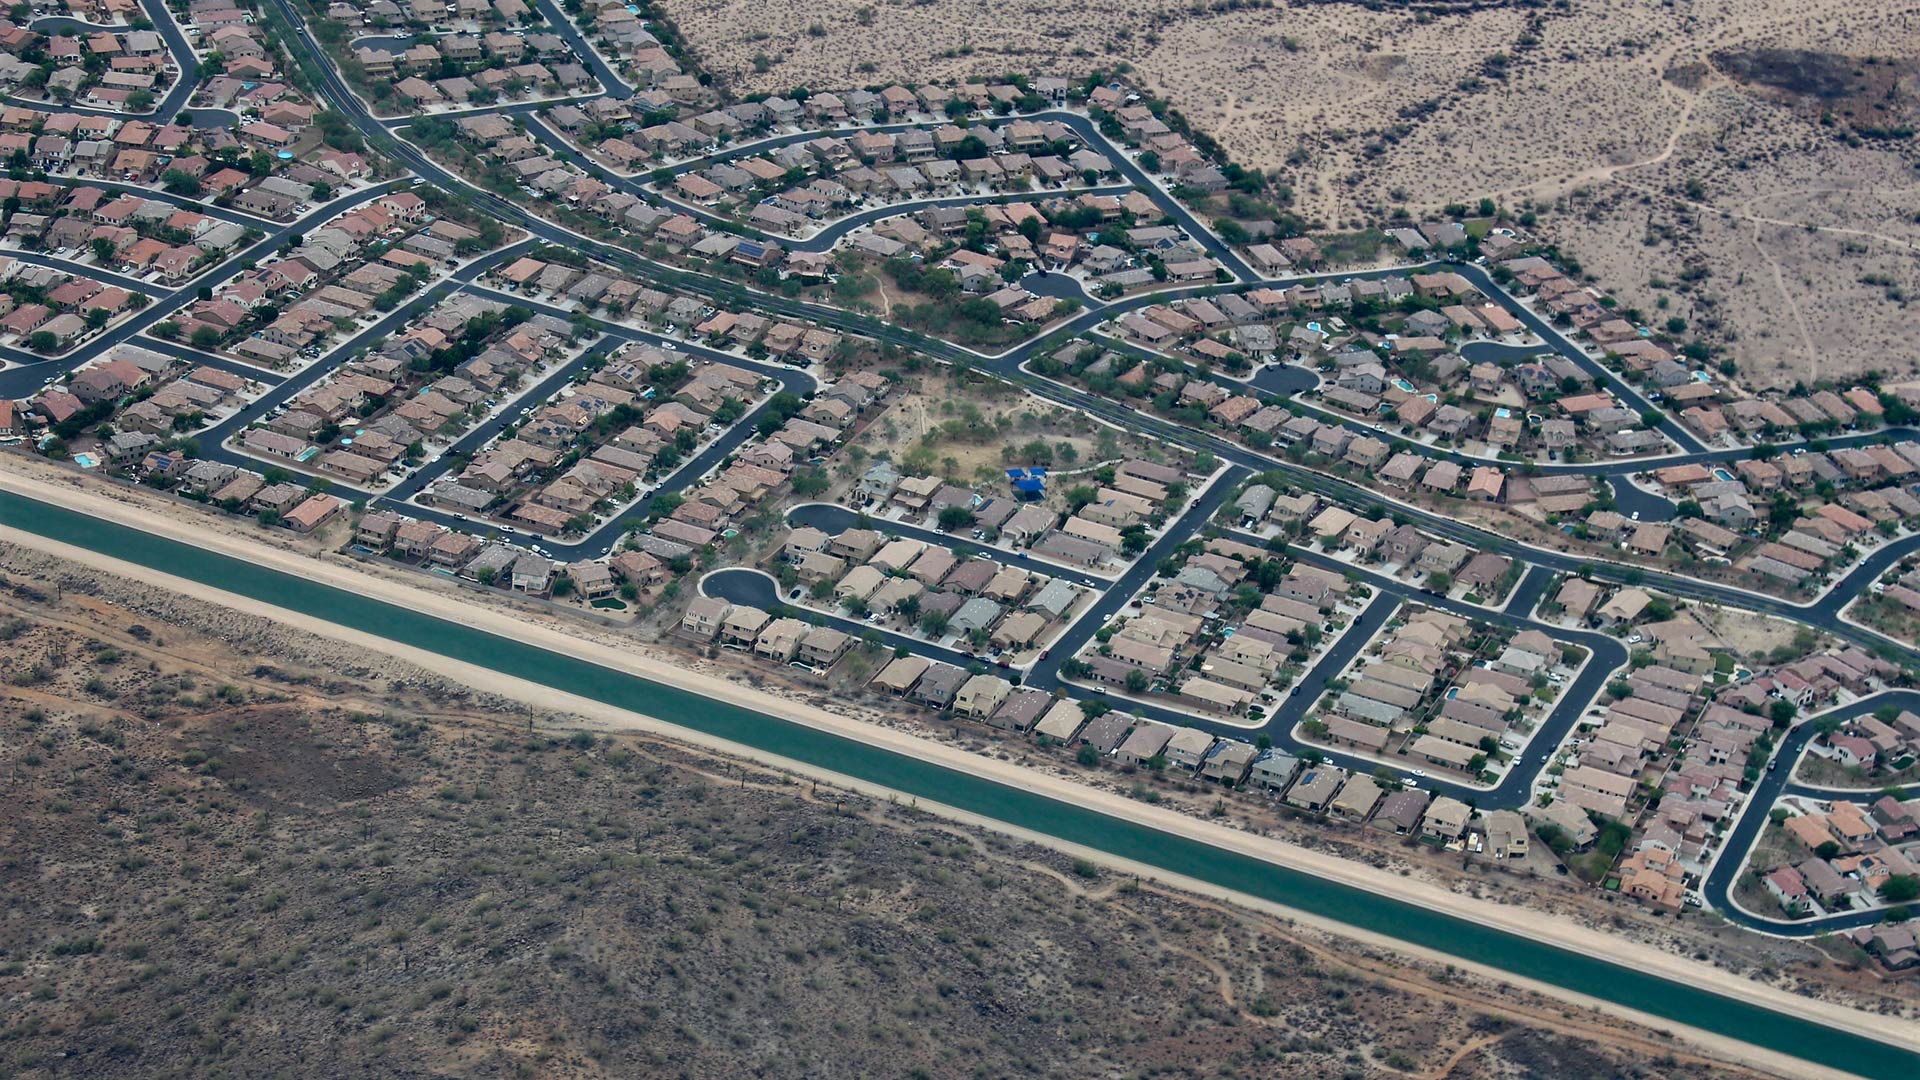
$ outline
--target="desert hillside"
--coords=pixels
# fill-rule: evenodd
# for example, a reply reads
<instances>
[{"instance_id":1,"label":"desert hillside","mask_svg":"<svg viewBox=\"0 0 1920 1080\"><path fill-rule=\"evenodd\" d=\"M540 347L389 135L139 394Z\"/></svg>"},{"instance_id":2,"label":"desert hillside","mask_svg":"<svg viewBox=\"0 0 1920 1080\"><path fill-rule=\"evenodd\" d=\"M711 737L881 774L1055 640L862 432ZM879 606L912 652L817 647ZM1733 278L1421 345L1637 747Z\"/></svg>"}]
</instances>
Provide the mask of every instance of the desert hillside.
<instances>
[{"instance_id":1,"label":"desert hillside","mask_svg":"<svg viewBox=\"0 0 1920 1080\"><path fill-rule=\"evenodd\" d=\"M615 1077L1232 1075L1269 1077L1613 1075L1745 1078L1650 1035L1614 1036L1607 1021L1159 888L897 805L844 794L658 741L572 734L569 717L534 714L403 663L0 544L0 766L9 778L0 836L7 917L0 925L0 1071L13 1078L315 1075L315 1047L329 1076Z\"/></svg>"},{"instance_id":2,"label":"desert hillside","mask_svg":"<svg viewBox=\"0 0 1920 1080\"><path fill-rule=\"evenodd\" d=\"M1068 5L970 0L894 3L841 0L774 8L735 0L669 0L668 7L704 63L740 94L1044 71L1075 75L1124 69L1218 137L1240 162L1274 170L1304 214L1329 230L1379 222L1397 206L1417 212L1491 196L1510 206L1537 205L1540 229L1631 306L1683 317L1737 360L1757 386L1847 376L1871 369L1910 378L1920 357L1904 345L1920 247L1920 147L1910 133L1920 125L1919 5L1790 0L1610 0L1540 7L1490 4L1453 12L1372 10L1350 3L1187 5L1155 0Z\"/></svg>"}]
</instances>

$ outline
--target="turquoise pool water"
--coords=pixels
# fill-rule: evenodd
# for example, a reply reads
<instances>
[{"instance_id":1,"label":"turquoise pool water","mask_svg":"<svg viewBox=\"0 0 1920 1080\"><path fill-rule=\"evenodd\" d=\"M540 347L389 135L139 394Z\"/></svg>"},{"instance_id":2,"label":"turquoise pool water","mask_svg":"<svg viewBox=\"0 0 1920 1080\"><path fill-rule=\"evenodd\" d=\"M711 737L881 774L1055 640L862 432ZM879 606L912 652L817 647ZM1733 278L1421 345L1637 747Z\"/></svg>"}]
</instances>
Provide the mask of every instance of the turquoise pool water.
<instances>
[{"instance_id":1,"label":"turquoise pool water","mask_svg":"<svg viewBox=\"0 0 1920 1080\"><path fill-rule=\"evenodd\" d=\"M1354 926L1760 1046L1866 1076L1898 1080L1920 1077L1920 1055L1781 1013L1306 874L1041 795L615 671L595 664L9 493L0 492L0 522L116 558L274 604L516 677L663 719L673 724L808 763L1261 898Z\"/></svg>"}]
</instances>

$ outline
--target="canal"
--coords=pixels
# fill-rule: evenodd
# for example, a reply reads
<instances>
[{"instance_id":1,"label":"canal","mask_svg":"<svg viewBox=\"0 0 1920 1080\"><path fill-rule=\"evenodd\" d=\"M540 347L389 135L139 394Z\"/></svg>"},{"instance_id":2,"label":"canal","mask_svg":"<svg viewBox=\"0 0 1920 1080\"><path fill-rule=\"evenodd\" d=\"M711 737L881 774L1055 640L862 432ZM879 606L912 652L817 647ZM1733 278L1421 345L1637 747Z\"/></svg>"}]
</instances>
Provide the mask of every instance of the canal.
<instances>
[{"instance_id":1,"label":"canal","mask_svg":"<svg viewBox=\"0 0 1920 1080\"><path fill-rule=\"evenodd\" d=\"M723 738L1208 882L1316 915L1844 1071L1886 1080L1911 1080L1920 1074L1920 1056L1883 1043L1319 878L1097 812L700 696L353 593L6 492L0 492L0 523L225 590Z\"/></svg>"}]
</instances>

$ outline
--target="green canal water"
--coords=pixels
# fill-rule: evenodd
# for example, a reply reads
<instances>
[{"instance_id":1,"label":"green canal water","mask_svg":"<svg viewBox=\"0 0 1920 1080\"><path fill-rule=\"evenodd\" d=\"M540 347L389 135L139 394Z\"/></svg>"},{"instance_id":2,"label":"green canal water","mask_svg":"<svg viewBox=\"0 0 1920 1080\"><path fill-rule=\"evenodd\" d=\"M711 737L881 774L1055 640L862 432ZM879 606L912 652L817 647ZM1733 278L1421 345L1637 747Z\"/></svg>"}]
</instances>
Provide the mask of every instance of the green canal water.
<instances>
[{"instance_id":1,"label":"green canal water","mask_svg":"<svg viewBox=\"0 0 1920 1080\"><path fill-rule=\"evenodd\" d=\"M1042 796L781 720L345 591L1 491L0 521L43 536L636 712L1121 856L1375 932L1821 1064L1884 1080L1913 1080L1920 1075L1920 1055L1811 1022L1328 881Z\"/></svg>"}]
</instances>

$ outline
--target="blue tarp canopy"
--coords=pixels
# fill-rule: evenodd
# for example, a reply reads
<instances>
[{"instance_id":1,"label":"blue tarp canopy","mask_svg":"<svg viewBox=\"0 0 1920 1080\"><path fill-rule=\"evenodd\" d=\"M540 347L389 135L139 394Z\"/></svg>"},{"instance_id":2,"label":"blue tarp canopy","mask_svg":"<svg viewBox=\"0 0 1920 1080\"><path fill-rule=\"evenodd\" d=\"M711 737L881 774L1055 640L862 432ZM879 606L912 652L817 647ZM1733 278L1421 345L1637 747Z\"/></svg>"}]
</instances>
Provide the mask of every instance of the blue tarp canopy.
<instances>
[{"instance_id":1,"label":"blue tarp canopy","mask_svg":"<svg viewBox=\"0 0 1920 1080\"><path fill-rule=\"evenodd\" d=\"M1014 481L1013 486L1017 491L1032 493L1040 493L1044 491L1044 481L1040 479L1023 479Z\"/></svg>"},{"instance_id":2,"label":"blue tarp canopy","mask_svg":"<svg viewBox=\"0 0 1920 1080\"><path fill-rule=\"evenodd\" d=\"M1025 478L1028 473L1023 469L1015 468L1006 470L1007 476L1013 480L1019 480Z\"/></svg>"}]
</instances>

